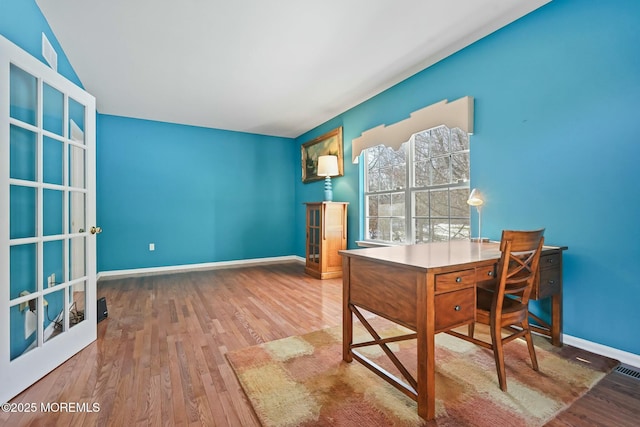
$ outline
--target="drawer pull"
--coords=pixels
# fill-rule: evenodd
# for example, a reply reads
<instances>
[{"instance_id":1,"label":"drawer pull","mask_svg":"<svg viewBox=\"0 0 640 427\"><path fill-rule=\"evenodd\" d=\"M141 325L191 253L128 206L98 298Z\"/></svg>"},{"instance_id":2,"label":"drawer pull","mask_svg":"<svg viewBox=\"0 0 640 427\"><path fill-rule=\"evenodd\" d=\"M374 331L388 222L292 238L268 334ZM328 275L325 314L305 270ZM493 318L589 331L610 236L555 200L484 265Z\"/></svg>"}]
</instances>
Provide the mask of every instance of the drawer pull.
<instances>
[{"instance_id":1,"label":"drawer pull","mask_svg":"<svg viewBox=\"0 0 640 427\"><path fill-rule=\"evenodd\" d=\"M486 274L491 277L493 276L493 271L490 271Z\"/></svg>"},{"instance_id":2,"label":"drawer pull","mask_svg":"<svg viewBox=\"0 0 640 427\"><path fill-rule=\"evenodd\" d=\"M548 264L552 264L554 261L554 259L552 258L548 258L547 261Z\"/></svg>"},{"instance_id":3,"label":"drawer pull","mask_svg":"<svg viewBox=\"0 0 640 427\"><path fill-rule=\"evenodd\" d=\"M456 305L454 308L455 311L460 311L461 309L460 305Z\"/></svg>"},{"instance_id":4,"label":"drawer pull","mask_svg":"<svg viewBox=\"0 0 640 427\"><path fill-rule=\"evenodd\" d=\"M456 277L456 282L458 283L462 282L462 278L460 277Z\"/></svg>"},{"instance_id":5,"label":"drawer pull","mask_svg":"<svg viewBox=\"0 0 640 427\"><path fill-rule=\"evenodd\" d=\"M555 284L555 280L551 279L549 281L548 279L548 284L553 285Z\"/></svg>"}]
</instances>

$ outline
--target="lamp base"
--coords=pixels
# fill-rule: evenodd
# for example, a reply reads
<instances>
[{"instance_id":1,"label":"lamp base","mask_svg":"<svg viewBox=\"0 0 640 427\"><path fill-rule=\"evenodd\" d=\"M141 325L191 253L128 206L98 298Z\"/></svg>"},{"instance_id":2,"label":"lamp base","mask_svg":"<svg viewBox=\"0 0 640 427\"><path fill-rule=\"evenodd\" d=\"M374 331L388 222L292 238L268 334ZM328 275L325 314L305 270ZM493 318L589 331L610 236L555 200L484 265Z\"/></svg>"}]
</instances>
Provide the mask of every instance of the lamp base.
<instances>
[{"instance_id":1,"label":"lamp base","mask_svg":"<svg viewBox=\"0 0 640 427\"><path fill-rule=\"evenodd\" d=\"M324 193L324 201L332 201L333 197L332 187L331 178L330 176L326 176L325 178Z\"/></svg>"}]
</instances>

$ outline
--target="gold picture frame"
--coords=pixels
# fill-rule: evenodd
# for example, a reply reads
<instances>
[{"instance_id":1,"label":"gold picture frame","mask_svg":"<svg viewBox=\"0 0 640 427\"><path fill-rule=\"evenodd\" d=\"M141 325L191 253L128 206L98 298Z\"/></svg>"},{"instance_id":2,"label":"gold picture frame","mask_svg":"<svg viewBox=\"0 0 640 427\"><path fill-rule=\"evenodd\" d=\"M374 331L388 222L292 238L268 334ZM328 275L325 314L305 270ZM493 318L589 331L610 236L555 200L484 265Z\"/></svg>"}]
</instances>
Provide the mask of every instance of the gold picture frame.
<instances>
[{"instance_id":1,"label":"gold picture frame","mask_svg":"<svg viewBox=\"0 0 640 427\"><path fill-rule=\"evenodd\" d=\"M317 175L317 169L318 157L324 155L334 155L338 157L338 165L339 173L337 176L344 176L343 159L343 139L342 126L320 136L306 143L302 144L301 149L302 183L307 183L323 179L325 178Z\"/></svg>"}]
</instances>

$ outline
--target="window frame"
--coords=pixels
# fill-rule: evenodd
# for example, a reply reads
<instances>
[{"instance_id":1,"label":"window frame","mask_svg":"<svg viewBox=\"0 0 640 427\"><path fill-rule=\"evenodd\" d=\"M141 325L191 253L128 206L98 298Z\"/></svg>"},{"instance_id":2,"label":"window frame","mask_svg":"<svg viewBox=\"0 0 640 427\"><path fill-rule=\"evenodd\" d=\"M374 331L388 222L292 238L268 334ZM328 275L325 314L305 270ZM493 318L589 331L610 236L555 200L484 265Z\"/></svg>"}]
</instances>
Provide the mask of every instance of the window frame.
<instances>
[{"instance_id":1,"label":"window frame","mask_svg":"<svg viewBox=\"0 0 640 427\"><path fill-rule=\"evenodd\" d=\"M424 161L428 163L437 158L449 158L449 163L448 167L449 179L448 183L417 185L415 168L416 158L415 151L416 141L416 133L410 139L401 145L400 149L404 151L404 186L382 190L369 190L369 153L380 146L365 149L362 154L363 160L363 176L364 180L362 189L363 215L363 227L364 239L362 243L372 245L405 245L443 240L433 240L433 227L429 225L429 236L427 240L416 241L416 219L426 219L430 222L434 217L448 220L448 240L466 239L470 238L471 230L471 210L469 206L464 216L452 215L452 191L459 190L464 190L465 202L470 190L470 172L471 168L470 153L470 134L459 128L449 128L444 125L440 125L417 133L431 132L439 128L446 128L449 133L449 144L451 144L453 132L457 132L466 135L466 148L461 150L449 149L447 153L433 156L428 155ZM419 193L428 193L430 198L433 192L447 190L447 216L434 216L430 210L424 215L416 215L415 195ZM404 200L404 211L402 215L392 212L388 215L370 215L369 197L392 196L401 194ZM387 240L384 235L371 238L369 225L371 219L382 219L389 220L390 226ZM453 156L462 154L466 156L468 167L466 171L466 177L453 182ZM404 222L404 240L394 240L392 223L400 219ZM463 228L452 236L452 220L462 221Z\"/></svg>"}]
</instances>

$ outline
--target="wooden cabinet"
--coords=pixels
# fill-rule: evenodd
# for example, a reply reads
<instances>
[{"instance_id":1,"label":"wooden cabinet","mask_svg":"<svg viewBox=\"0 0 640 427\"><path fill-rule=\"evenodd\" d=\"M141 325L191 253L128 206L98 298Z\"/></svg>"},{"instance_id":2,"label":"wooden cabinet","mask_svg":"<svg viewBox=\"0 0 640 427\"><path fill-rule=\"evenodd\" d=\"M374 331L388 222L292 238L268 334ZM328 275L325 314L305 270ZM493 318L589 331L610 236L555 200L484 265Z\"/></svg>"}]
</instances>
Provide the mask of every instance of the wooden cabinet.
<instances>
[{"instance_id":1,"label":"wooden cabinet","mask_svg":"<svg viewBox=\"0 0 640 427\"><path fill-rule=\"evenodd\" d=\"M305 272L317 278L324 279L342 277L342 258L337 251L346 249L347 229L347 203L339 202L314 202L306 204L306 261Z\"/></svg>"}]
</instances>

